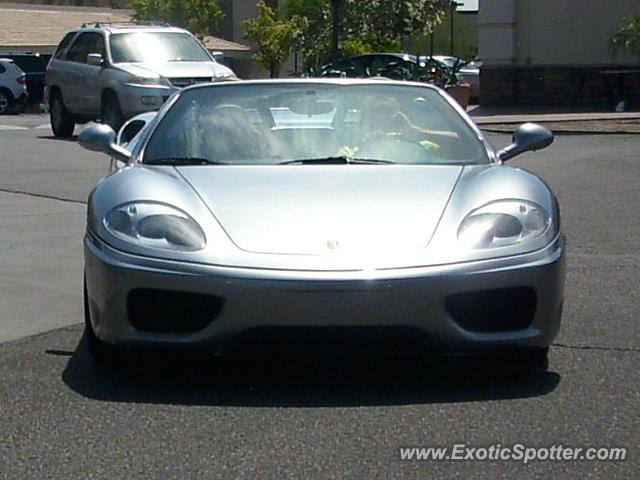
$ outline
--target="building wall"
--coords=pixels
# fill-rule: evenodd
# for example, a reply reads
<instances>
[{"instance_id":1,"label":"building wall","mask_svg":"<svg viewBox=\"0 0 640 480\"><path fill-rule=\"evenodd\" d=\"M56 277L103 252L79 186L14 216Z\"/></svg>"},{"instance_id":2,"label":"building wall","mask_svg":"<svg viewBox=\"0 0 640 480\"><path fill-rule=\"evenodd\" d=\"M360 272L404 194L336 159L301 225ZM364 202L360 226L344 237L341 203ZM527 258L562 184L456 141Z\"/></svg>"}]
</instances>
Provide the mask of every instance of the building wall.
<instances>
[{"instance_id":1,"label":"building wall","mask_svg":"<svg viewBox=\"0 0 640 480\"><path fill-rule=\"evenodd\" d=\"M628 105L640 106L640 59L620 50L615 56L610 47L610 37L620 24L622 17L640 13L640 0L518 0L480 0L479 23L479 55L485 62L481 72L481 104L486 105L516 103L530 105L542 104L605 108L611 108L624 99Z\"/></svg>"},{"instance_id":2,"label":"building wall","mask_svg":"<svg viewBox=\"0 0 640 480\"><path fill-rule=\"evenodd\" d=\"M235 42L244 44L255 48L256 44L244 38L246 31L243 24L244 20L257 17L258 14L257 5L258 0L218 0L221 7L227 16L220 27L222 37ZM242 78L264 78L269 76L268 71L250 59L234 62L234 71ZM267 3L275 9L278 5L278 0L268 0ZM283 67L282 72L287 71L289 65Z\"/></svg>"},{"instance_id":3,"label":"building wall","mask_svg":"<svg viewBox=\"0 0 640 480\"><path fill-rule=\"evenodd\" d=\"M640 12L640 0L517 0L517 22L522 27L517 29L516 64L556 65L588 65L614 63L619 64L638 64L638 59L623 51L614 57L609 46L610 37L619 26L622 17Z\"/></svg>"}]
</instances>

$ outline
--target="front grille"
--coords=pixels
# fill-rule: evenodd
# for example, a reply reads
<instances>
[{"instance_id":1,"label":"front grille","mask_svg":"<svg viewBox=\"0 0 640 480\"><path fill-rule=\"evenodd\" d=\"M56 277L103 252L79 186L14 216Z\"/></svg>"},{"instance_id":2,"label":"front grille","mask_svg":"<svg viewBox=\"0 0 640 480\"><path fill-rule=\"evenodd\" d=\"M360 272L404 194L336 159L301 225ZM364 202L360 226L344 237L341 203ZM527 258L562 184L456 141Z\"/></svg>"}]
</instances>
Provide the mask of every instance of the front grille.
<instances>
[{"instance_id":1,"label":"front grille","mask_svg":"<svg viewBox=\"0 0 640 480\"><path fill-rule=\"evenodd\" d=\"M134 289L127 296L127 309L129 320L133 327L140 331L158 333L180 334L197 332L208 326L221 312L224 300L220 297L196 293L151 289Z\"/></svg>"},{"instance_id":2,"label":"front grille","mask_svg":"<svg viewBox=\"0 0 640 480\"><path fill-rule=\"evenodd\" d=\"M184 88L195 84L211 82L213 77L177 77L175 78L171 78L169 79L172 85L178 88Z\"/></svg>"},{"instance_id":3,"label":"front grille","mask_svg":"<svg viewBox=\"0 0 640 480\"><path fill-rule=\"evenodd\" d=\"M533 320L537 304L537 298L535 290L529 287L517 287L500 289L471 292L454 295L447 298L446 303L446 308L449 314L458 325L468 331L484 333L520 330L528 328Z\"/></svg>"},{"instance_id":4,"label":"front grille","mask_svg":"<svg viewBox=\"0 0 640 480\"><path fill-rule=\"evenodd\" d=\"M266 327L255 327L236 336L228 347L228 353L232 355L295 354L303 356L326 355L371 355L418 356L437 351L437 345L422 330L408 326L268 326Z\"/></svg>"}]
</instances>

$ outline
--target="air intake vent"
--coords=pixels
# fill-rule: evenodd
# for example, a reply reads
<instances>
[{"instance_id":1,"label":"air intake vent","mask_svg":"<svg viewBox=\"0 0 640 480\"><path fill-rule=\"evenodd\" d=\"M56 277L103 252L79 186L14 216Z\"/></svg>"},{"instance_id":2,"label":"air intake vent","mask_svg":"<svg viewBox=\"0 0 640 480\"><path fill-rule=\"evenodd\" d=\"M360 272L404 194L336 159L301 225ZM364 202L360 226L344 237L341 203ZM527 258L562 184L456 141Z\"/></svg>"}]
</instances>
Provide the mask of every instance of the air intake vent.
<instances>
[{"instance_id":1,"label":"air intake vent","mask_svg":"<svg viewBox=\"0 0 640 480\"><path fill-rule=\"evenodd\" d=\"M513 288L479 291L460 294L449 297L446 301L446 307L449 314L459 326L468 331L485 333L520 330L528 328L533 320L535 314L537 301L535 289L528 287Z\"/></svg>"},{"instance_id":2,"label":"air intake vent","mask_svg":"<svg viewBox=\"0 0 640 480\"><path fill-rule=\"evenodd\" d=\"M176 334L197 332L207 327L220 314L224 302L222 298L204 294L151 289L134 289L127 296L127 307L129 320L133 327L140 331L158 333Z\"/></svg>"}]
</instances>

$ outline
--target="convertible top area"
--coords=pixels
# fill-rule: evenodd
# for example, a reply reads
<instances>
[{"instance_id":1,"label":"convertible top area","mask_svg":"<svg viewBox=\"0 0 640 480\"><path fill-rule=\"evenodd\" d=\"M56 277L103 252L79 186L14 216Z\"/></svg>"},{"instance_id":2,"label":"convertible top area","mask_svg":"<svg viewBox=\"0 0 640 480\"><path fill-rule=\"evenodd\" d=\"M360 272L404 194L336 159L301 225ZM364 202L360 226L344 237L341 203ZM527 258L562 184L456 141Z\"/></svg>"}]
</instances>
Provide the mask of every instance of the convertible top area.
<instances>
[{"instance_id":1,"label":"convertible top area","mask_svg":"<svg viewBox=\"0 0 640 480\"><path fill-rule=\"evenodd\" d=\"M279 164L287 162L318 160L338 157L406 164L469 164L488 163L489 159L479 133L437 89L415 84L391 84L387 82L360 82L310 81L281 82L238 82L187 89L179 95L161 119L145 150L143 162L158 164L176 159L195 158L213 164Z\"/></svg>"}]
</instances>

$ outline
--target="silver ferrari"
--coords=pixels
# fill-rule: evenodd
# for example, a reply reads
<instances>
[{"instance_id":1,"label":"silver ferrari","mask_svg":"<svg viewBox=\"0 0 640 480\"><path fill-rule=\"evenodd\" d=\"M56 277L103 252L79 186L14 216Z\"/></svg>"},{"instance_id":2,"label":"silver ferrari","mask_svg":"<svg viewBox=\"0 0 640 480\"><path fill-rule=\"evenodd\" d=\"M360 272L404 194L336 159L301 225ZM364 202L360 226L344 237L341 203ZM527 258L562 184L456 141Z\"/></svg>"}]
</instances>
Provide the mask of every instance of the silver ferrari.
<instances>
[{"instance_id":1,"label":"silver ferrari","mask_svg":"<svg viewBox=\"0 0 640 480\"><path fill-rule=\"evenodd\" d=\"M318 349L341 337L355 353L371 344L391 355L408 345L422 353L506 354L543 360L559 326L563 301L565 246L557 200L546 184L532 173L505 165L505 161L522 152L544 148L554 140L550 131L530 123L515 130L513 144L497 151L453 100L440 89L423 84L382 80L303 80L243 81L194 86L174 94L157 114L147 114L128 123L118 135L105 124L86 128L78 139L85 148L106 153L114 159L112 171L94 188L89 198L85 247L85 293L86 333L91 353L98 359L113 358L114 353L144 347L195 347L220 354L240 343L261 347L275 338L287 339L279 345Z\"/></svg>"}]
</instances>

